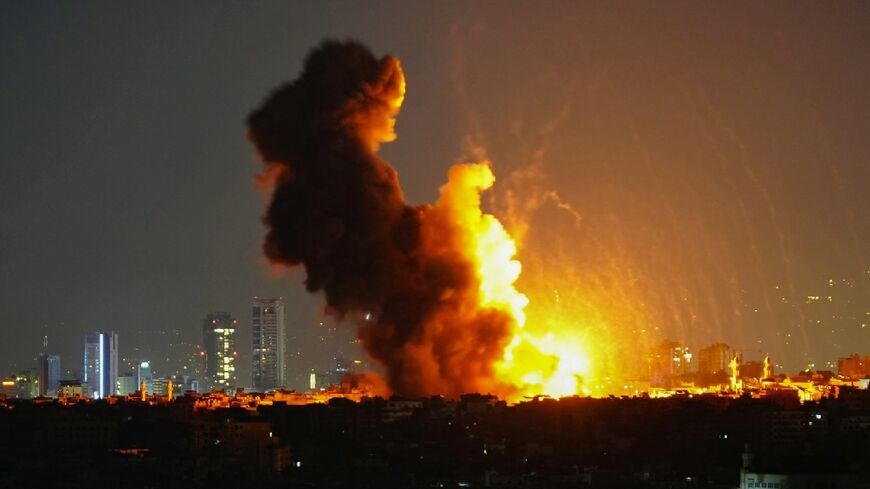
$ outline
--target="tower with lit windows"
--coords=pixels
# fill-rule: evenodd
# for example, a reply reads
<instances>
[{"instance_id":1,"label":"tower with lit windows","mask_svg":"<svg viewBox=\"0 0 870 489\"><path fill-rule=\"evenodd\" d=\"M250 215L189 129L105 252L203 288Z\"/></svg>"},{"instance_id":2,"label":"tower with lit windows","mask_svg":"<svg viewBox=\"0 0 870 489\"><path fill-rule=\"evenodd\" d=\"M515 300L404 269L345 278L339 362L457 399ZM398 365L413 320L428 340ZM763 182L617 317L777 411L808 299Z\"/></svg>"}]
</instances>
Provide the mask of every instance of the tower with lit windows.
<instances>
[{"instance_id":1,"label":"tower with lit windows","mask_svg":"<svg viewBox=\"0 0 870 489\"><path fill-rule=\"evenodd\" d=\"M235 370L235 362L237 354L235 341L237 322L228 312L215 312L207 315L203 323L203 349L202 354L205 366L205 374L212 389L230 389L235 386L236 375Z\"/></svg>"},{"instance_id":2,"label":"tower with lit windows","mask_svg":"<svg viewBox=\"0 0 870 489\"><path fill-rule=\"evenodd\" d=\"M284 345L285 329L284 300L280 297L261 298L255 297L253 302L252 313L252 384L255 389L264 391L270 389L285 387L285 349Z\"/></svg>"},{"instance_id":3,"label":"tower with lit windows","mask_svg":"<svg viewBox=\"0 0 870 489\"><path fill-rule=\"evenodd\" d=\"M108 333L98 331L86 334L84 350L84 376L83 381L94 399L102 399L115 394L117 381L118 353L118 335L112 332Z\"/></svg>"}]
</instances>

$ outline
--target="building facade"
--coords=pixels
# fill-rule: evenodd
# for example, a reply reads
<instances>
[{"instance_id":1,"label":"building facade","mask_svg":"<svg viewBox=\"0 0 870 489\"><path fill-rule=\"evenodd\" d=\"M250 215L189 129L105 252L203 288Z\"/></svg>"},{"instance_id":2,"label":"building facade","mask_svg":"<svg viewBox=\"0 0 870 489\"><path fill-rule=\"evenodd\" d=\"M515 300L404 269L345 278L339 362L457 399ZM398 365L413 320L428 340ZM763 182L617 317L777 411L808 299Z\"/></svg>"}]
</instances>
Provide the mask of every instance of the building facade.
<instances>
[{"instance_id":1,"label":"building facade","mask_svg":"<svg viewBox=\"0 0 870 489\"><path fill-rule=\"evenodd\" d=\"M254 389L265 391L266 390L280 388L285 386L285 325L284 302L282 297L261 298L255 297L253 302L252 313L252 382Z\"/></svg>"},{"instance_id":2,"label":"building facade","mask_svg":"<svg viewBox=\"0 0 870 489\"><path fill-rule=\"evenodd\" d=\"M666 383L670 377L690 373L693 368L692 360L693 356L690 352L688 347L684 347L679 342L668 340L665 341L649 349L647 361L648 367L648 376L653 383L660 384Z\"/></svg>"},{"instance_id":3,"label":"building facade","mask_svg":"<svg viewBox=\"0 0 870 489\"><path fill-rule=\"evenodd\" d=\"M713 374L728 371L730 362L733 356L733 352L729 345L720 342L699 350L698 371L703 374Z\"/></svg>"},{"instance_id":4,"label":"building facade","mask_svg":"<svg viewBox=\"0 0 870 489\"><path fill-rule=\"evenodd\" d=\"M83 383L87 388L92 397L96 399L102 399L115 394L117 381L118 355L118 335L114 333L97 332L86 334L84 352L84 374Z\"/></svg>"},{"instance_id":5,"label":"building facade","mask_svg":"<svg viewBox=\"0 0 870 489\"><path fill-rule=\"evenodd\" d=\"M144 381L146 394L153 395L153 375L150 363L149 361L142 361L139 365L137 372L137 391L141 391L141 387Z\"/></svg>"},{"instance_id":6,"label":"building facade","mask_svg":"<svg viewBox=\"0 0 870 489\"><path fill-rule=\"evenodd\" d=\"M137 380L137 376L132 372L126 372L119 375L116 387L116 394L119 396L128 396L138 391Z\"/></svg>"},{"instance_id":7,"label":"building facade","mask_svg":"<svg viewBox=\"0 0 870 489\"><path fill-rule=\"evenodd\" d=\"M203 323L203 350L204 370L209 389L231 389L236 385L235 361L237 357L236 344L236 332L237 320L226 312L216 312L207 315Z\"/></svg>"},{"instance_id":8,"label":"building facade","mask_svg":"<svg viewBox=\"0 0 870 489\"><path fill-rule=\"evenodd\" d=\"M842 376L852 379L857 379L869 374L870 374L870 356L861 357L857 354L853 354L847 357L838 358L838 373Z\"/></svg>"},{"instance_id":9,"label":"building facade","mask_svg":"<svg viewBox=\"0 0 870 489\"><path fill-rule=\"evenodd\" d=\"M60 356L43 353L38 356L38 393L39 397L57 397L57 391L60 384L61 367L60 366Z\"/></svg>"}]
</instances>

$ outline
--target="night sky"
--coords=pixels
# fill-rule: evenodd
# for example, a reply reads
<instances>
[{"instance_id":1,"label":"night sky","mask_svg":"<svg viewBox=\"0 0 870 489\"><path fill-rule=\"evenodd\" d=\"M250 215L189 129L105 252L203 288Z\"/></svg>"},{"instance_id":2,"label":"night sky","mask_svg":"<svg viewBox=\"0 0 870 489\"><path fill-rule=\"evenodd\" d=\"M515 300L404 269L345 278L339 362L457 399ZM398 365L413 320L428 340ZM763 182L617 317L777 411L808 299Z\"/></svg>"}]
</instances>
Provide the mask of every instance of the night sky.
<instances>
[{"instance_id":1,"label":"night sky","mask_svg":"<svg viewBox=\"0 0 870 489\"><path fill-rule=\"evenodd\" d=\"M870 4L864 2L655 3L431 3L229 2L135 3L3 2L0 6L0 360L3 376L31 366L47 334L50 351L61 355L64 369L81 369L83 338L88 329L119 332L122 357L153 360L158 373L173 373L161 361L168 336L198 344L205 314L227 310L239 318L240 384L249 385L251 296L285 296L294 356L291 374L326 368L336 349L321 342L322 298L305 294L301 270L280 275L269 269L259 247L266 228L259 222L266 200L252 183L260 164L246 138L245 117L275 86L298 75L307 52L326 38L358 38L375 52L399 57L409 86L397 126L398 140L382 147L382 155L397 168L407 201L417 204L433 201L451 163L489 157L498 179L486 207L517 231L520 220L529 225L520 245L525 271L518 285L556 291L564 298L618 296L643 306L642 324L620 322L607 334L628 342L641 329L699 348L722 339L755 360L768 353L786 370L835 367L837 357L870 351ZM331 344L343 345L354 335L346 327Z\"/></svg>"}]
</instances>

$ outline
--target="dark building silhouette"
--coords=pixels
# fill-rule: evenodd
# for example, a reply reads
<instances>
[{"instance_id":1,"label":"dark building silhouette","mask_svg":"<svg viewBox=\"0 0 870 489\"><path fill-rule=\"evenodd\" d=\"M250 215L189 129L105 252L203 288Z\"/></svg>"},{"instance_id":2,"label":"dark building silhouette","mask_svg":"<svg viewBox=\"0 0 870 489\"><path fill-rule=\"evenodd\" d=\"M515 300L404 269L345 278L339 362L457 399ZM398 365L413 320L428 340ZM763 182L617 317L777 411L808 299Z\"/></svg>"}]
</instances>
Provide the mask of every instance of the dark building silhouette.
<instances>
[{"instance_id":1,"label":"dark building silhouette","mask_svg":"<svg viewBox=\"0 0 870 489\"><path fill-rule=\"evenodd\" d=\"M56 397L58 388L60 385L60 377L61 373L60 358L58 355L54 355L43 353L38 356L38 395L41 397Z\"/></svg>"}]
</instances>

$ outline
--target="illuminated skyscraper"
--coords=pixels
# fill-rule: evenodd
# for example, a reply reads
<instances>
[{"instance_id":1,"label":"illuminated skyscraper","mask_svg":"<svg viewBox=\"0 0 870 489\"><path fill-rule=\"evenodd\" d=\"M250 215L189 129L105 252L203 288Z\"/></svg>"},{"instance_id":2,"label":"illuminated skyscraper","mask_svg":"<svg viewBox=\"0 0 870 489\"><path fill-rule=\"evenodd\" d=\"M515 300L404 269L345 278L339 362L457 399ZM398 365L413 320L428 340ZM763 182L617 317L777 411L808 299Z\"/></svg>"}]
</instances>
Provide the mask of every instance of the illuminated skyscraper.
<instances>
[{"instance_id":1,"label":"illuminated skyscraper","mask_svg":"<svg viewBox=\"0 0 870 489\"><path fill-rule=\"evenodd\" d=\"M118 335L114 333L93 332L86 335L84 353L84 376L83 383L87 385L89 391L95 399L103 399L115 393L117 381L118 353Z\"/></svg>"},{"instance_id":2,"label":"illuminated skyscraper","mask_svg":"<svg viewBox=\"0 0 870 489\"><path fill-rule=\"evenodd\" d=\"M207 314L203 324L203 337L205 373L210 389L229 389L234 387L236 378L235 369L235 361L237 354L235 344L237 320L231 317L230 313L222 312Z\"/></svg>"},{"instance_id":3,"label":"illuminated skyscraper","mask_svg":"<svg viewBox=\"0 0 870 489\"><path fill-rule=\"evenodd\" d=\"M260 390L265 390L284 387L285 383L285 353L284 348L285 328L284 303L282 297L262 298L255 297L253 302L252 317L252 378L253 388Z\"/></svg>"}]
</instances>

